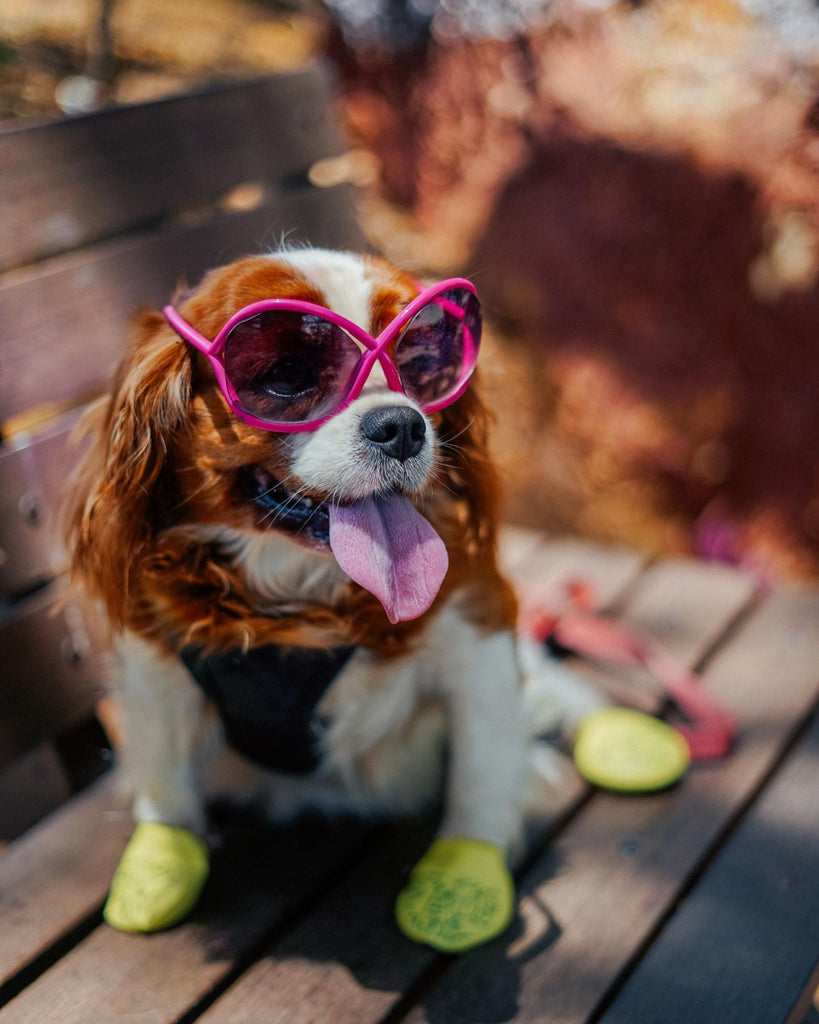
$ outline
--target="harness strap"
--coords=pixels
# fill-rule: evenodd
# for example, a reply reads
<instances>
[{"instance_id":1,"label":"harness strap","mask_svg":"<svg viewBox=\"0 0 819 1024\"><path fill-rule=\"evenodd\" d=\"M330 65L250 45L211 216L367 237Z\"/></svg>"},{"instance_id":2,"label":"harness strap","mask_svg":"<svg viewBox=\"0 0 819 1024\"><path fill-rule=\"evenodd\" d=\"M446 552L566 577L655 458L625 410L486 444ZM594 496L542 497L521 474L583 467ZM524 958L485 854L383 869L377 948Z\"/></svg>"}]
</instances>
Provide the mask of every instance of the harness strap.
<instances>
[{"instance_id":1,"label":"harness strap","mask_svg":"<svg viewBox=\"0 0 819 1024\"><path fill-rule=\"evenodd\" d=\"M327 724L319 714L317 706L354 651L354 646L321 651L268 644L249 649L206 654L192 647L185 648L179 653L196 682L218 709L229 745L256 763L277 771L295 774L308 774L318 767L322 758L321 740Z\"/></svg>"},{"instance_id":2,"label":"harness strap","mask_svg":"<svg viewBox=\"0 0 819 1024\"><path fill-rule=\"evenodd\" d=\"M684 715L689 719L689 724L674 726L688 744L692 760L703 760L724 757L731 749L736 729L733 717L705 691L698 676L680 666L659 643L589 611L589 588L583 585L581 590L569 593L570 602L581 609L556 614L534 606L527 609L525 602L521 622L523 631L536 639L566 652L623 665L642 667L650 672Z\"/></svg>"}]
</instances>

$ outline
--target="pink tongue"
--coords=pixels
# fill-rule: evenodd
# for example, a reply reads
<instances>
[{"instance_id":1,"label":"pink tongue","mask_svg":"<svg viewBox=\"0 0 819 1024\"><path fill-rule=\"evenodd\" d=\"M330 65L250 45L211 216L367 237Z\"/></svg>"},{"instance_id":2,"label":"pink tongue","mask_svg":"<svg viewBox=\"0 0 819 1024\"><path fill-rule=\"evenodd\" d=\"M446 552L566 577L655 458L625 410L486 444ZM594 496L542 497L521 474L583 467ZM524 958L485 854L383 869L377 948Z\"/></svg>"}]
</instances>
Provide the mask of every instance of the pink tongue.
<instances>
[{"instance_id":1,"label":"pink tongue","mask_svg":"<svg viewBox=\"0 0 819 1024\"><path fill-rule=\"evenodd\" d=\"M444 543L431 525L414 507L406 497L396 494L385 497L366 498L348 506L330 506L330 546L340 566L353 580L376 596L384 607L391 622L414 619L424 613L435 599L448 568L448 556Z\"/></svg>"}]
</instances>

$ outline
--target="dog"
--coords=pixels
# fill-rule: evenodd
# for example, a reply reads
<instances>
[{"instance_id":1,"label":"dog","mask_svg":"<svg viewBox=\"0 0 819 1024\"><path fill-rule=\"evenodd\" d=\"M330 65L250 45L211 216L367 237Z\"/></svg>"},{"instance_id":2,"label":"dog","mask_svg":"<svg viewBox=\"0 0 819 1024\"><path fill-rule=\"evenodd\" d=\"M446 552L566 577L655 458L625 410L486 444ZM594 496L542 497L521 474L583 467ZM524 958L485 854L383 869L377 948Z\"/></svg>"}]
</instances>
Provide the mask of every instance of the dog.
<instances>
[{"instance_id":1,"label":"dog","mask_svg":"<svg viewBox=\"0 0 819 1024\"><path fill-rule=\"evenodd\" d=\"M528 768L521 669L516 644L516 597L497 567L498 477L488 451L489 418L475 369L481 333L480 306L472 283L458 278L427 288L378 257L306 248L248 257L208 273L194 290L180 292L164 312L141 312L111 393L92 410L85 428L90 437L73 488L66 527L74 577L105 610L122 663L123 758L133 787L136 827L112 882L104 916L112 926L144 933L175 925L195 906L208 873L205 804L215 795L253 802L274 818L288 818L309 807L328 813L405 814L418 812L443 796L441 831L396 901L397 921L409 938L449 952L466 949L500 934L511 919L515 897L508 861L520 847ZM586 706L587 697L569 687L550 695L555 719ZM450 914L439 914L441 894L449 899Z\"/></svg>"}]
</instances>

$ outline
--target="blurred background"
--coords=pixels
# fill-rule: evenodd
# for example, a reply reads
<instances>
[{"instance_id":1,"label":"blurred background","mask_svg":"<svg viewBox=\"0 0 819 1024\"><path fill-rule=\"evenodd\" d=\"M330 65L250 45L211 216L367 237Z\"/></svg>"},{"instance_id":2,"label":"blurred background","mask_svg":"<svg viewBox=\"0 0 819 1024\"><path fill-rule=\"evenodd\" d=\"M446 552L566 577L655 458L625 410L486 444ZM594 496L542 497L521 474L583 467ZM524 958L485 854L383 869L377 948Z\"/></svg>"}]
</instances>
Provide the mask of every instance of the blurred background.
<instances>
[{"instance_id":1,"label":"blurred background","mask_svg":"<svg viewBox=\"0 0 819 1024\"><path fill-rule=\"evenodd\" d=\"M763 582L817 574L819 558L819 4L808 0L269 0L0 0L0 120L68 117L112 104L141 103L227 81L289 71L323 57L337 69L339 117L351 148L345 171L357 186L357 209L370 244L418 274L466 273L475 279L491 321L483 373L497 417L496 446L507 479L507 517L510 521L670 552L692 553L741 565Z\"/></svg>"}]
</instances>

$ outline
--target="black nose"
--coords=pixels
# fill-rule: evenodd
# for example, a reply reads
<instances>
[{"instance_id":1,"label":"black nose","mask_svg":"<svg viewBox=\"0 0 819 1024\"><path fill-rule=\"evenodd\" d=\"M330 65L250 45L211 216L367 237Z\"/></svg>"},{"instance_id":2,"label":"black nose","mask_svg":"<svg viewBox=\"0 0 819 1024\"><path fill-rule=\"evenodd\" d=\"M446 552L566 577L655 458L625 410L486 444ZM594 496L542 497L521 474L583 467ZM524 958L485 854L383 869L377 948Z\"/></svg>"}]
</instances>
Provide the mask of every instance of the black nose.
<instances>
[{"instance_id":1,"label":"black nose","mask_svg":"<svg viewBox=\"0 0 819 1024\"><path fill-rule=\"evenodd\" d=\"M419 412L410 407L401 405L377 408L365 414L360 421L360 429L364 437L378 446L381 452L402 462L417 454L423 446L426 428L424 419Z\"/></svg>"}]
</instances>

